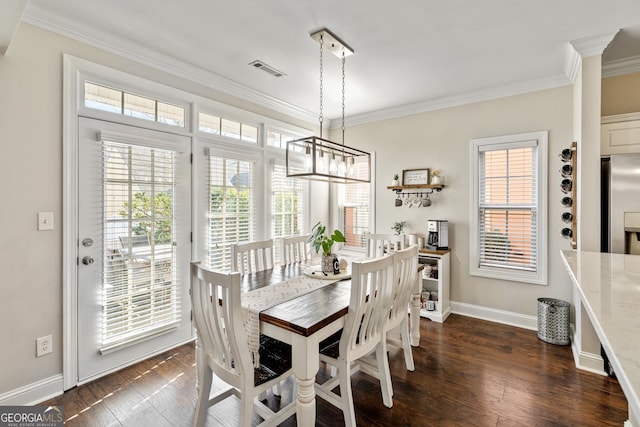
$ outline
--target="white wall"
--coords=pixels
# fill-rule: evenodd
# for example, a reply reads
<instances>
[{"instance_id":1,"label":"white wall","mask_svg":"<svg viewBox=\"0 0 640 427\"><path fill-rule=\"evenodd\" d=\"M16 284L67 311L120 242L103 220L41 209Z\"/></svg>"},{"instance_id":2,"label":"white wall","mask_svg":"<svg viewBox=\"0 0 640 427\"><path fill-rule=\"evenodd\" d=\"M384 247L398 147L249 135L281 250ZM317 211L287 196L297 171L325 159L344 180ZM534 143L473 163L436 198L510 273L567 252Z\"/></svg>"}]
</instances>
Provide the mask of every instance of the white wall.
<instances>
[{"instance_id":1,"label":"white wall","mask_svg":"<svg viewBox=\"0 0 640 427\"><path fill-rule=\"evenodd\" d=\"M397 220L407 220L409 231L424 234L427 219L448 219L450 228L451 266L451 301L533 316L537 315L537 298L543 296L571 301L571 290L559 255L560 249L570 249L570 242L560 237L561 221L560 160L558 154L562 149L570 146L572 139L572 88L568 86L562 88L532 93L347 128L346 143L377 152L376 214L376 232L392 233L391 226ZM549 130L549 189L548 193L549 217L548 286L534 285L469 276L470 166L469 161L470 139L533 131ZM401 175L403 169L436 168L445 176L445 189L434 198L433 206L426 208L394 207L395 194L386 188L396 172Z\"/></svg>"}]
</instances>

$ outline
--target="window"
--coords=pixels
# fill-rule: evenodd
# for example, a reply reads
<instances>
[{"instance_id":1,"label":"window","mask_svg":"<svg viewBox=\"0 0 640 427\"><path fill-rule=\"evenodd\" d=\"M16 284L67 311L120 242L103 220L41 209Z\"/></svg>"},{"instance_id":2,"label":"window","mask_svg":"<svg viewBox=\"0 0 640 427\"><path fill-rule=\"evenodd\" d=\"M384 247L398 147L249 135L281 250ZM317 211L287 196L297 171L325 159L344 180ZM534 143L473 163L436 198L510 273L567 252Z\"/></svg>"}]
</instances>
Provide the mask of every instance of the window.
<instances>
[{"instance_id":1,"label":"window","mask_svg":"<svg viewBox=\"0 0 640 427\"><path fill-rule=\"evenodd\" d=\"M371 208L373 205L371 188L374 184L372 180L371 183L364 183L338 185L338 201L340 224L340 228L344 234L345 239L344 248L347 249L364 250L366 246L366 235L373 232L373 225L375 222ZM366 166L361 164L356 164L354 172L356 176L364 176ZM371 176L375 176L375 153L371 153Z\"/></svg>"},{"instance_id":2,"label":"window","mask_svg":"<svg viewBox=\"0 0 640 427\"><path fill-rule=\"evenodd\" d=\"M177 324L180 319L181 308L180 293L181 286L180 277L176 272L176 257L173 244L176 229L175 204L174 196L176 184L175 155L173 151L103 141L104 213L105 222L103 226L104 246L102 312L102 350L107 349L153 333L162 328Z\"/></svg>"},{"instance_id":3,"label":"window","mask_svg":"<svg viewBox=\"0 0 640 427\"><path fill-rule=\"evenodd\" d=\"M255 239L255 215L253 207L253 162L239 159L220 157L209 155L209 181L208 254L208 261L211 268L219 270L231 270L231 246L236 243L249 241Z\"/></svg>"},{"instance_id":4,"label":"window","mask_svg":"<svg viewBox=\"0 0 640 427\"><path fill-rule=\"evenodd\" d=\"M538 132L472 140L472 216L471 221L470 274L480 276L542 284L546 284L546 185L547 132Z\"/></svg>"},{"instance_id":5,"label":"window","mask_svg":"<svg viewBox=\"0 0 640 427\"><path fill-rule=\"evenodd\" d=\"M185 124L185 109L179 106L159 101L155 99L146 97L99 85L86 81L85 86L84 101L85 107L133 117L144 120L153 121L165 124L184 128Z\"/></svg>"},{"instance_id":6,"label":"window","mask_svg":"<svg viewBox=\"0 0 640 427\"><path fill-rule=\"evenodd\" d=\"M250 142L257 143L258 139L258 128L247 124L205 113L199 113L198 121L199 119L198 127L199 131L211 134L224 136L230 138Z\"/></svg>"},{"instance_id":7,"label":"window","mask_svg":"<svg viewBox=\"0 0 640 427\"><path fill-rule=\"evenodd\" d=\"M295 139L293 136L287 135L269 130L267 133L267 145L270 146L285 149L288 141Z\"/></svg>"},{"instance_id":8,"label":"window","mask_svg":"<svg viewBox=\"0 0 640 427\"><path fill-rule=\"evenodd\" d=\"M286 236L300 234L310 229L304 222L307 203L308 187L307 182L300 179L286 177L286 166L277 163L273 165L271 181L272 191L271 203L272 225L271 236L275 239ZM280 259L280 249L277 245L275 255L276 259Z\"/></svg>"}]
</instances>

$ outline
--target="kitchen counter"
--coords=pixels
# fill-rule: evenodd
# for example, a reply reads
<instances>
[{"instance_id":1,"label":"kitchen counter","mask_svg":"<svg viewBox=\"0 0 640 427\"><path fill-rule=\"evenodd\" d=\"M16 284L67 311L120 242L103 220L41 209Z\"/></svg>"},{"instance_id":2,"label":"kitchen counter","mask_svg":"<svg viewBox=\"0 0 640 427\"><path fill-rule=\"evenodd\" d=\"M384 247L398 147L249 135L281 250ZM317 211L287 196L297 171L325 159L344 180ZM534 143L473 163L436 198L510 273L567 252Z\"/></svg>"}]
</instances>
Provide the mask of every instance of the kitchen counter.
<instances>
[{"instance_id":1,"label":"kitchen counter","mask_svg":"<svg viewBox=\"0 0 640 427\"><path fill-rule=\"evenodd\" d=\"M608 357L629 404L629 423L635 427L640 427L640 255L630 255L573 251L562 251L562 256L574 286L578 291L582 304Z\"/></svg>"}]
</instances>

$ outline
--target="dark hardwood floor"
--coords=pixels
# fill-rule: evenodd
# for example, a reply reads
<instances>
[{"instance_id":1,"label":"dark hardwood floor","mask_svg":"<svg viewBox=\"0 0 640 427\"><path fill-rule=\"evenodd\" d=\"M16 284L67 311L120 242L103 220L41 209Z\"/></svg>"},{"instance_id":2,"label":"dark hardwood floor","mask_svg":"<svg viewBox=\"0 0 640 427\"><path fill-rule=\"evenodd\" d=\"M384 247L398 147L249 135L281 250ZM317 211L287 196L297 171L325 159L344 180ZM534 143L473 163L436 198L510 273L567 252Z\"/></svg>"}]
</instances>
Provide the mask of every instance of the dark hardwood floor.
<instances>
[{"instance_id":1,"label":"dark hardwood floor","mask_svg":"<svg viewBox=\"0 0 640 427\"><path fill-rule=\"evenodd\" d=\"M412 350L417 370L407 373L400 349L389 352L394 392L394 406L390 409L383 406L377 381L362 373L353 374L352 381L358 425L368 426L621 426L627 418L627 402L616 379L576 370L570 347L548 344L538 339L536 332L452 314L443 325L421 318L421 344ZM45 403L52 405L64 405L66 424L74 426L191 426L196 401L194 345L188 344L167 352L88 384L77 387ZM207 426L235 426L239 409L238 400L231 398L209 409ZM317 399L317 426L335 426L344 423L341 412L322 400ZM269 404L275 408L282 401L290 401L291 395L288 386L280 399L269 394ZM328 370L321 366L320 376L328 376ZM295 426L294 417L282 425Z\"/></svg>"}]
</instances>

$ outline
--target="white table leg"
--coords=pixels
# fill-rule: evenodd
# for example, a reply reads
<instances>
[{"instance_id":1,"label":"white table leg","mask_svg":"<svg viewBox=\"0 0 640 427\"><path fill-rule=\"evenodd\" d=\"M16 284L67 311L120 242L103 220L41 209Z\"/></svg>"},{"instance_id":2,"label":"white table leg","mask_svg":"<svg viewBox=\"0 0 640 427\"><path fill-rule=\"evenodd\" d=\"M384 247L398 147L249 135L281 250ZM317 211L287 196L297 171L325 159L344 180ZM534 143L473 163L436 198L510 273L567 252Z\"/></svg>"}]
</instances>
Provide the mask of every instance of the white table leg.
<instances>
[{"instance_id":1,"label":"white table leg","mask_svg":"<svg viewBox=\"0 0 640 427\"><path fill-rule=\"evenodd\" d=\"M416 275L414 290L409 304L410 312L410 336L411 346L418 347L420 342L420 308L421 304L420 300L422 291L422 279L421 281L422 274L420 270Z\"/></svg>"},{"instance_id":2,"label":"white table leg","mask_svg":"<svg viewBox=\"0 0 640 427\"><path fill-rule=\"evenodd\" d=\"M199 338L196 336L195 348L196 370L196 390L199 391L204 373L204 365L203 367L204 360L202 344Z\"/></svg>"},{"instance_id":3,"label":"white table leg","mask_svg":"<svg viewBox=\"0 0 640 427\"><path fill-rule=\"evenodd\" d=\"M410 336L411 346L418 347L420 343L420 294L412 294L409 306L410 306Z\"/></svg>"},{"instance_id":4,"label":"white table leg","mask_svg":"<svg viewBox=\"0 0 640 427\"><path fill-rule=\"evenodd\" d=\"M292 341L292 346L294 350L292 364L293 370L297 383L297 402L296 406L297 410L297 426L314 427L316 416L315 387L315 378L319 368L319 364L318 341L310 337L306 338L299 335L293 334Z\"/></svg>"}]
</instances>

